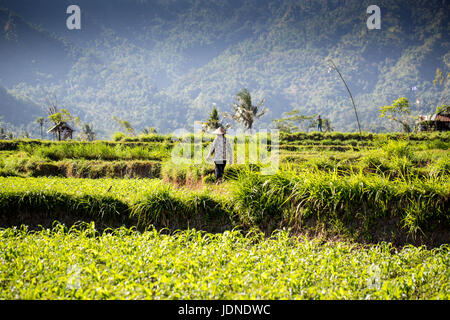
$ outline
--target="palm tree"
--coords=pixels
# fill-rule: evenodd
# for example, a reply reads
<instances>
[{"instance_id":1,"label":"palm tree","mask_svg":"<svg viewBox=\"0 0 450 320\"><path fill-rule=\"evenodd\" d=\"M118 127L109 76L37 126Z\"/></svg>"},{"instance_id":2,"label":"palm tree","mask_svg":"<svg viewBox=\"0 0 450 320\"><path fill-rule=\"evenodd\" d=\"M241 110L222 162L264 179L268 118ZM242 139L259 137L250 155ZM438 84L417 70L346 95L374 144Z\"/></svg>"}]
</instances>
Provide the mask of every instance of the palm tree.
<instances>
[{"instance_id":1,"label":"palm tree","mask_svg":"<svg viewBox=\"0 0 450 320\"><path fill-rule=\"evenodd\" d=\"M242 123L247 130L251 130L253 126L254 121L264 115L268 111L267 107L261 110L261 106L264 104L264 99L261 100L259 104L255 106L252 104L252 100L250 92L244 88L237 95L237 102L234 102L232 106L233 108L233 113L225 113L225 117L230 118L234 120L239 123Z\"/></svg>"},{"instance_id":2,"label":"palm tree","mask_svg":"<svg viewBox=\"0 0 450 320\"><path fill-rule=\"evenodd\" d=\"M323 128L325 132L329 132L334 131L334 129L331 124L331 121L327 118L322 118L323 124Z\"/></svg>"},{"instance_id":3,"label":"palm tree","mask_svg":"<svg viewBox=\"0 0 450 320\"><path fill-rule=\"evenodd\" d=\"M142 128L142 133L146 135L155 134L157 134L157 132L156 128L152 127L148 127L143 129Z\"/></svg>"},{"instance_id":4,"label":"palm tree","mask_svg":"<svg viewBox=\"0 0 450 320\"><path fill-rule=\"evenodd\" d=\"M0 127L0 138L1 140L6 139L7 135L6 137L6 133L3 127Z\"/></svg>"},{"instance_id":5,"label":"palm tree","mask_svg":"<svg viewBox=\"0 0 450 320\"><path fill-rule=\"evenodd\" d=\"M45 121L44 117L38 117L36 120L36 124L37 122L40 126L40 129L41 139L43 139L43 126L45 122Z\"/></svg>"},{"instance_id":6,"label":"palm tree","mask_svg":"<svg viewBox=\"0 0 450 320\"><path fill-rule=\"evenodd\" d=\"M93 125L90 125L86 123L82 126L82 130L80 134L81 139L89 141L91 141L95 140L96 133L95 133L93 129Z\"/></svg>"},{"instance_id":7,"label":"palm tree","mask_svg":"<svg viewBox=\"0 0 450 320\"><path fill-rule=\"evenodd\" d=\"M125 129L126 132L135 137L136 133L134 129L131 124L127 121L123 119L118 118L114 116L112 117L119 125L120 126Z\"/></svg>"}]
</instances>

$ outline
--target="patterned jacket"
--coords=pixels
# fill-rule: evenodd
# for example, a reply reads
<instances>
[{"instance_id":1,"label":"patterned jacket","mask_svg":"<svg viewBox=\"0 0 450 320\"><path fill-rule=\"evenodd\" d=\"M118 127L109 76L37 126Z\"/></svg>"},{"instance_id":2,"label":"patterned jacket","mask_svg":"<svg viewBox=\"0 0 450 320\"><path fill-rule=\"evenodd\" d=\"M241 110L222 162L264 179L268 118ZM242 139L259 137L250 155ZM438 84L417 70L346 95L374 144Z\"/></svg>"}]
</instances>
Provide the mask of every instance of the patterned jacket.
<instances>
[{"instance_id":1,"label":"patterned jacket","mask_svg":"<svg viewBox=\"0 0 450 320\"><path fill-rule=\"evenodd\" d=\"M221 163L223 163L223 161L226 161L231 164L233 161L233 157L232 148L230 143L228 139L223 135L217 135L212 144L209 152L207 157L207 161L211 160L212 153L214 152L214 162Z\"/></svg>"}]
</instances>

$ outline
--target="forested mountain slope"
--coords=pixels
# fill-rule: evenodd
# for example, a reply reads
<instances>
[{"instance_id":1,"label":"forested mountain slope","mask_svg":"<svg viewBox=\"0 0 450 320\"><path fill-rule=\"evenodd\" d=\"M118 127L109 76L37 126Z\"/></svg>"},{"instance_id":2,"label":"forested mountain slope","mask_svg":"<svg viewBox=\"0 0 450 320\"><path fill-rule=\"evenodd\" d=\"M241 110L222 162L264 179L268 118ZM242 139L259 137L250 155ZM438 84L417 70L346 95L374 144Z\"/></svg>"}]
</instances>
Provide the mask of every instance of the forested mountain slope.
<instances>
[{"instance_id":1,"label":"forested mountain slope","mask_svg":"<svg viewBox=\"0 0 450 320\"><path fill-rule=\"evenodd\" d=\"M79 115L84 122L92 123L100 137L107 137L118 128L112 119L113 115L127 120L137 129L149 126L157 127L160 132L168 132L181 127L192 128L194 120L205 120L214 102L220 111L230 111L236 93L243 88L248 88L256 101L263 97L270 112L255 123L256 128L269 126L272 120L295 108L307 115L319 113L330 120L336 130L353 131L357 128L352 107L344 85L334 71L329 72L327 59L333 59L340 69L352 92L359 112L363 131L381 131L392 129L384 119L380 120L378 108L401 96L409 98L415 114L430 113L448 97L449 83L433 85L437 67L446 75L450 70L449 5L448 0L418 1L376 1L381 10L381 30L368 30L366 9L372 2L356 0L306 0L300 1L278 0L191 0L157 1L145 0L77 1L82 13L82 30L68 30L65 23L68 1L26 1L0 0L0 84L9 90L7 94L30 101L44 109L46 94L56 94L60 105ZM33 120L19 115L30 112L19 104L15 108L2 106L2 121L14 126L25 126ZM39 130L35 124L35 136Z\"/></svg>"}]
</instances>

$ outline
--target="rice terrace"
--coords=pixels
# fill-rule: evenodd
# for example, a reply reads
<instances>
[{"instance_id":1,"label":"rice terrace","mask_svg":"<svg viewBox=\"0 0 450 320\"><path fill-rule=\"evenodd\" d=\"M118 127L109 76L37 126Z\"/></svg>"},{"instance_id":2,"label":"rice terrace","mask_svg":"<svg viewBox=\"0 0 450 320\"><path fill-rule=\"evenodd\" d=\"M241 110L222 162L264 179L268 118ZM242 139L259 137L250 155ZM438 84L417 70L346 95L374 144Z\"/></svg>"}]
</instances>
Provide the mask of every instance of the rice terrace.
<instances>
[{"instance_id":1,"label":"rice terrace","mask_svg":"<svg viewBox=\"0 0 450 320\"><path fill-rule=\"evenodd\" d=\"M25 300L127 300L146 300L144 316L153 316L152 303L169 301L182 307L174 312L163 305L163 314L193 319L220 316L211 306L217 300L227 317L246 316L244 306L274 319L284 302L319 300L391 300L450 300L450 33L450 0L162 0L54 1L0 0L0 307L13 306L13 312L36 309L18 305ZM336 314L336 305L313 305L315 317L324 309ZM299 317L308 315L299 303L293 310ZM403 304L401 314L412 309ZM344 316L358 313L351 309ZM53 305L44 314L53 313Z\"/></svg>"},{"instance_id":2,"label":"rice terrace","mask_svg":"<svg viewBox=\"0 0 450 320\"><path fill-rule=\"evenodd\" d=\"M223 184L214 184L213 165L206 163L198 165L172 165L170 154L173 143L169 136L153 134L122 138L118 141L58 142L31 140L1 141L0 183L1 263L1 297L8 299L242 299L448 299L449 293L449 143L449 133L400 134L312 133L282 134L280 138L280 168L276 175L261 175L259 165L237 164L226 166Z\"/></svg>"}]
</instances>

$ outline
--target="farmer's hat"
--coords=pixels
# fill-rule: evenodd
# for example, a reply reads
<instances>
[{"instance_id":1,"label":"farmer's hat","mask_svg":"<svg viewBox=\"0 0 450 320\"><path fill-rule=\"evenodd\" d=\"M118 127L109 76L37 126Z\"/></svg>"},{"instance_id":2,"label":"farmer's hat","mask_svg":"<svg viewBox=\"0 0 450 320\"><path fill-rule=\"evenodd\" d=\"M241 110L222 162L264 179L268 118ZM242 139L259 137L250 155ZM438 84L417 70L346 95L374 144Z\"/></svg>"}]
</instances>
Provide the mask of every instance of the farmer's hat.
<instances>
[{"instance_id":1,"label":"farmer's hat","mask_svg":"<svg viewBox=\"0 0 450 320\"><path fill-rule=\"evenodd\" d=\"M213 133L218 135L221 134L222 134L222 135L226 133L226 132L222 127L218 127Z\"/></svg>"}]
</instances>

